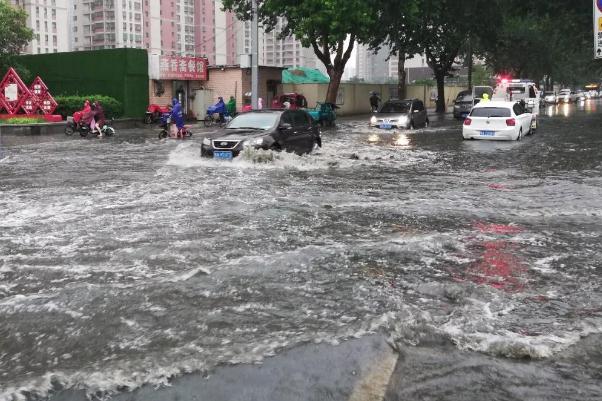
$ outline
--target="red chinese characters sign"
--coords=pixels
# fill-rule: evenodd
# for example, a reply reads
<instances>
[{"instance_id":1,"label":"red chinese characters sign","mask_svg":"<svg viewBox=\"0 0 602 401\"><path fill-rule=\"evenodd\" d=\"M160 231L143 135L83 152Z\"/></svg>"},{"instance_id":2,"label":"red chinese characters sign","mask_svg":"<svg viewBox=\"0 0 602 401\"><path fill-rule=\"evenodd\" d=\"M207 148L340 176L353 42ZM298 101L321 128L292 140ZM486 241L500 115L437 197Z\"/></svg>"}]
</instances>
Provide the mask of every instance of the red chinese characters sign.
<instances>
[{"instance_id":1,"label":"red chinese characters sign","mask_svg":"<svg viewBox=\"0 0 602 401\"><path fill-rule=\"evenodd\" d=\"M183 80L199 80L206 81L208 78L208 62L206 58L177 56L160 56L160 79Z\"/></svg>"}]
</instances>

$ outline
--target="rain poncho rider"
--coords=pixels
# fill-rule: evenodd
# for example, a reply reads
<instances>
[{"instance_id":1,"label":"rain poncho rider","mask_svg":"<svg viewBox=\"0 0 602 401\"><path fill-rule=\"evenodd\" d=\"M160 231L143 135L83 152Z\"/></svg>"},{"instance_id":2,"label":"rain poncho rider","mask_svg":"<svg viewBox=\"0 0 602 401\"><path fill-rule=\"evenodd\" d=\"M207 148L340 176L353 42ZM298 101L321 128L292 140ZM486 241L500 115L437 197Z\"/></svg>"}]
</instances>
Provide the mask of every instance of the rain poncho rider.
<instances>
[{"instance_id":1,"label":"rain poncho rider","mask_svg":"<svg viewBox=\"0 0 602 401\"><path fill-rule=\"evenodd\" d=\"M224 117L227 113L227 109L222 97L218 97L218 102L208 108L207 113L208 115L212 115L216 113L220 114L219 115L219 119L220 121L224 121Z\"/></svg>"},{"instance_id":2,"label":"rain poncho rider","mask_svg":"<svg viewBox=\"0 0 602 401\"><path fill-rule=\"evenodd\" d=\"M175 123L178 130L178 132L180 132L184 126L184 119L183 114L182 107L179 101L175 98L173 98L172 103L172 108L170 116L171 120Z\"/></svg>"}]
</instances>

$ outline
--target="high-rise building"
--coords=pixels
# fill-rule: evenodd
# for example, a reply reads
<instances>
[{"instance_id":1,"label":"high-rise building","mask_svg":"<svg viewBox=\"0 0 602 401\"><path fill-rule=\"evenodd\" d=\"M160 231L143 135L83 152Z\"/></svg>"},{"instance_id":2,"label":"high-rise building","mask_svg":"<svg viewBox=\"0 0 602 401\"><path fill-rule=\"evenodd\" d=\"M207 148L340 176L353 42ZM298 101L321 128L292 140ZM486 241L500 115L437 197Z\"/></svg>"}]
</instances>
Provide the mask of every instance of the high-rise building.
<instances>
[{"instance_id":1,"label":"high-rise building","mask_svg":"<svg viewBox=\"0 0 602 401\"><path fill-rule=\"evenodd\" d=\"M389 50L384 48L375 53L365 45L358 44L356 48L356 77L362 79L367 82L385 82L388 78L389 75L387 59L389 55Z\"/></svg>"},{"instance_id":2,"label":"high-rise building","mask_svg":"<svg viewBox=\"0 0 602 401\"><path fill-rule=\"evenodd\" d=\"M145 43L143 29L143 7L142 0L72 0L72 50L92 50L112 48L135 47L142 48Z\"/></svg>"},{"instance_id":3,"label":"high-rise building","mask_svg":"<svg viewBox=\"0 0 602 401\"><path fill-rule=\"evenodd\" d=\"M27 20L27 26L34 31L34 38L24 50L24 53L29 54L51 53L69 51L70 47L68 30L69 24L69 9L68 5L71 0L10 0L13 5L20 7L26 11L28 15Z\"/></svg>"},{"instance_id":4,"label":"high-rise building","mask_svg":"<svg viewBox=\"0 0 602 401\"><path fill-rule=\"evenodd\" d=\"M283 38L279 38L284 22L284 18L280 17L276 26L271 32L266 32L260 28L259 33L259 64L265 66L288 67L303 67L316 68L320 62L319 62L312 49L303 47L300 41L293 36ZM249 22L239 22L238 35L238 54L251 54L251 28Z\"/></svg>"}]
</instances>

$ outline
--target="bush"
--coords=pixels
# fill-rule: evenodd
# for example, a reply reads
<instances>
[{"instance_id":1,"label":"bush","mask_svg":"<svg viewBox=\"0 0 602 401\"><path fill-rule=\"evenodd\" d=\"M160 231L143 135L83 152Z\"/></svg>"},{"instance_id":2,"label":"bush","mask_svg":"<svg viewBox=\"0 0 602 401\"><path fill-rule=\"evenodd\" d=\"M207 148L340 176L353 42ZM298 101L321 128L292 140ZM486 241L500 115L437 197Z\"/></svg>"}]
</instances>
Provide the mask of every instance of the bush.
<instances>
[{"instance_id":1,"label":"bush","mask_svg":"<svg viewBox=\"0 0 602 401\"><path fill-rule=\"evenodd\" d=\"M82 96L78 95L76 96L56 96L54 97L58 104L55 114L59 114L65 118L68 116L72 116L74 112L82 109L86 99L92 101L100 101L106 117L110 119L112 117L116 118L122 115L123 111L123 104L112 97L100 95L92 95Z\"/></svg>"},{"instance_id":2,"label":"bush","mask_svg":"<svg viewBox=\"0 0 602 401\"><path fill-rule=\"evenodd\" d=\"M14 124L25 125L39 123L46 123L46 120L42 118L36 117L14 117L4 120L0 120L0 124Z\"/></svg>"}]
</instances>

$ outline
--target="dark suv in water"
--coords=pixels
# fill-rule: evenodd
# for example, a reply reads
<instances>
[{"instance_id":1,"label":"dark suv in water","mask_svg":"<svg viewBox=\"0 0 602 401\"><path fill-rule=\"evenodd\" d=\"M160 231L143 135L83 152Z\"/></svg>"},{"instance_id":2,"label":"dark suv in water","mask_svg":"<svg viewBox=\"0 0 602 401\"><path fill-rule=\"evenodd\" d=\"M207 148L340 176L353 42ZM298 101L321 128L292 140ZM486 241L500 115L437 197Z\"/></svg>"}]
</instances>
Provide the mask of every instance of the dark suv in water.
<instances>
[{"instance_id":1,"label":"dark suv in water","mask_svg":"<svg viewBox=\"0 0 602 401\"><path fill-rule=\"evenodd\" d=\"M466 117L470 112L473 106L473 96L471 91L466 90L459 92L454 102L453 113L454 118L458 119L462 119Z\"/></svg>"},{"instance_id":2,"label":"dark suv in water","mask_svg":"<svg viewBox=\"0 0 602 401\"><path fill-rule=\"evenodd\" d=\"M203 139L201 150L201 156L219 159L231 159L239 155L241 151L248 147L267 150L282 150L299 154L310 153L316 145L321 147L321 138L319 128L308 113L302 110L256 110L239 114L229 122L225 128Z\"/></svg>"}]
</instances>

